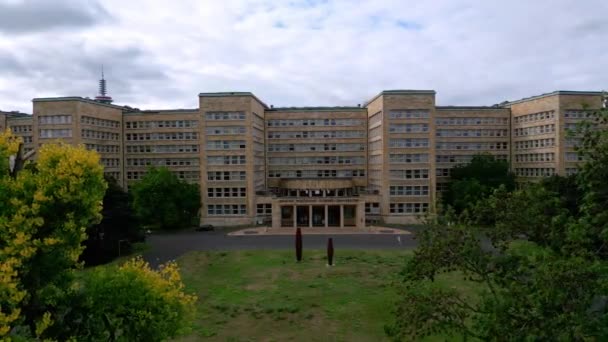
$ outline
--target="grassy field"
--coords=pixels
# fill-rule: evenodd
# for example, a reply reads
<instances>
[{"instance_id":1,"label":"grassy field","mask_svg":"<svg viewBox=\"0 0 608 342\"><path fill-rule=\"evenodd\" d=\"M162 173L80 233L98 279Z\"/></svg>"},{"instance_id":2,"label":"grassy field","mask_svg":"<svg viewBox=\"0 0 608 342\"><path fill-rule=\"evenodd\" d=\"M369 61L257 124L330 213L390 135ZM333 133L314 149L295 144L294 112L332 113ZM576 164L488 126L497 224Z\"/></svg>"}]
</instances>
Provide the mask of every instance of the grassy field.
<instances>
[{"instance_id":1,"label":"grassy field","mask_svg":"<svg viewBox=\"0 0 608 342\"><path fill-rule=\"evenodd\" d=\"M408 252L398 251L336 251L336 266L327 268L324 251L305 251L304 261L298 264L294 262L293 251L233 251L229 252L192 252L178 259L187 289L199 296L197 319L191 335L184 337L180 341L214 340L221 341L387 341L384 331L384 325L391 322L393 304L396 299L396 283ZM447 277L441 280L450 286L459 284L459 279Z\"/></svg>"}]
</instances>

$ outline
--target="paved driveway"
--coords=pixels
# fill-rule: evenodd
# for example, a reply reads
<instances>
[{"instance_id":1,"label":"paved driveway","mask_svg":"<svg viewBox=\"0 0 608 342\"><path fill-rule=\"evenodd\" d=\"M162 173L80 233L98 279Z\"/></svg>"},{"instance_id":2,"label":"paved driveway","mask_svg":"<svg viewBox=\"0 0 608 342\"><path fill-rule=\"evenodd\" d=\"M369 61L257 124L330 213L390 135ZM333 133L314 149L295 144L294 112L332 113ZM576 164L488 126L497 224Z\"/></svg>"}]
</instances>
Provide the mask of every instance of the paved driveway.
<instances>
[{"instance_id":1,"label":"paved driveway","mask_svg":"<svg viewBox=\"0 0 608 342\"><path fill-rule=\"evenodd\" d=\"M175 259L181 255L190 251L235 250L289 249L294 248L294 236L227 236L228 231L218 231L214 232L182 232L170 234L151 234L146 241L152 247L144 253L144 257L154 268L160 263ZM304 248L315 249L325 249L328 237L332 237L335 249L413 249L416 245L414 234L406 235L376 235L303 235L303 242Z\"/></svg>"}]
</instances>

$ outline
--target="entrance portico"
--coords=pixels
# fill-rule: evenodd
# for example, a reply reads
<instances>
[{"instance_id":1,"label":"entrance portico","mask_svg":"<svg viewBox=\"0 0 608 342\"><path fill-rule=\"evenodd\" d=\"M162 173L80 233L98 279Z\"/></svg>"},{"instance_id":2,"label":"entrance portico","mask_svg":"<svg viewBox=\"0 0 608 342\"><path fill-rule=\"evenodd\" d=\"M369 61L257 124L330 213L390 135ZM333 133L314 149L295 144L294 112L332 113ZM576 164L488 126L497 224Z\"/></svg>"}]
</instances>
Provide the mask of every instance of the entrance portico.
<instances>
[{"instance_id":1,"label":"entrance portico","mask_svg":"<svg viewBox=\"0 0 608 342\"><path fill-rule=\"evenodd\" d=\"M354 199L344 199L328 200L316 202L311 202L304 200L293 200L277 199L273 201L273 212L278 214L273 216L273 228L294 228L299 227L303 228L324 227L344 228L349 227L363 228L365 220L364 215L364 203ZM344 200L345 204L341 204Z\"/></svg>"}]
</instances>

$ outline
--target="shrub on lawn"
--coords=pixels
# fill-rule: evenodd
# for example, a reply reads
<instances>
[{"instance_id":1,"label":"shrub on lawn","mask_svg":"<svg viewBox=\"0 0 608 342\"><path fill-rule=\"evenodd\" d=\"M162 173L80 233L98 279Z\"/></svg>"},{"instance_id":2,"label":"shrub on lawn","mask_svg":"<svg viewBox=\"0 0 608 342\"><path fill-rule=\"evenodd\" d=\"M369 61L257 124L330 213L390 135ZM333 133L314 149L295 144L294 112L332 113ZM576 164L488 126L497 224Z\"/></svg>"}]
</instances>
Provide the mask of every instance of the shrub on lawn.
<instances>
[{"instance_id":1,"label":"shrub on lawn","mask_svg":"<svg viewBox=\"0 0 608 342\"><path fill-rule=\"evenodd\" d=\"M129 261L117 269L113 267L102 267L86 272L73 288L67 299L65 310L59 317L52 317L54 323L44 332L61 340L73 339L78 340L157 341L167 340L184 332L190 324L195 308L196 296L185 293L176 263L169 263L161 267L160 271L154 271L140 257Z\"/></svg>"}]
</instances>

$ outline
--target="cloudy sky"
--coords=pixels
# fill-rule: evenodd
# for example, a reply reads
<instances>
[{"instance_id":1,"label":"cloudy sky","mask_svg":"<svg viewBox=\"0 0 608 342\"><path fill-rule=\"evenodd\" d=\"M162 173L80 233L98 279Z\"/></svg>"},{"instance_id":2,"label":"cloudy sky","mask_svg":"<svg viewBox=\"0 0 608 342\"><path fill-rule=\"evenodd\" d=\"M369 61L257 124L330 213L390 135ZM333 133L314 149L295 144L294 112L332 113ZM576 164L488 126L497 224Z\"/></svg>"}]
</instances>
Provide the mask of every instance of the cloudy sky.
<instances>
[{"instance_id":1,"label":"cloudy sky","mask_svg":"<svg viewBox=\"0 0 608 342\"><path fill-rule=\"evenodd\" d=\"M487 105L556 90L602 90L608 88L608 0L482 0L478 1L458 0L251 0L166 0L0 0L0 109L31 112L31 98L58 96L96 96L101 63L105 65L110 94L116 103L142 108L196 108L198 92L251 91L267 103L277 106L352 105L363 102L384 89L433 89L437 91L437 103L443 105Z\"/></svg>"}]
</instances>

